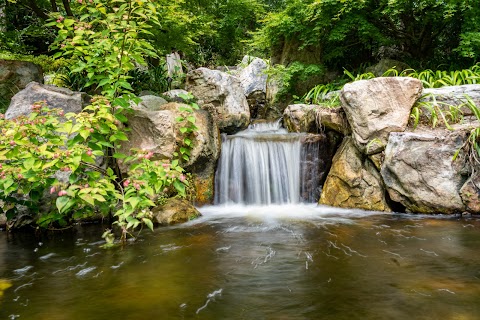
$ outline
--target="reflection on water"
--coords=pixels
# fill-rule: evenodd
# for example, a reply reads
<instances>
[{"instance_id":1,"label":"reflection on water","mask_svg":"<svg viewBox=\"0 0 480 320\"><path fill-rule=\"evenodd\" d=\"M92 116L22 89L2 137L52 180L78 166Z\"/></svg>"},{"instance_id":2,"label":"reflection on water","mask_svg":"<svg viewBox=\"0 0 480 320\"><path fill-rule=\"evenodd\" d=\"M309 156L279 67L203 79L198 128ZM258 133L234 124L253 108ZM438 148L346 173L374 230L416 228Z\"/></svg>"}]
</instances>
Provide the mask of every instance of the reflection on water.
<instances>
[{"instance_id":1,"label":"reflection on water","mask_svg":"<svg viewBox=\"0 0 480 320\"><path fill-rule=\"evenodd\" d=\"M378 214L310 206L242 207L203 207L204 217L182 226L157 229L154 233L143 232L139 240L125 247L106 250L99 248L101 227L80 227L76 232L40 239L20 234L0 234L0 279L12 283L0 299L0 319L293 319L480 319L480 256L477 252L480 241L480 221L473 219L456 220L445 217L434 217Z\"/></svg>"}]
</instances>

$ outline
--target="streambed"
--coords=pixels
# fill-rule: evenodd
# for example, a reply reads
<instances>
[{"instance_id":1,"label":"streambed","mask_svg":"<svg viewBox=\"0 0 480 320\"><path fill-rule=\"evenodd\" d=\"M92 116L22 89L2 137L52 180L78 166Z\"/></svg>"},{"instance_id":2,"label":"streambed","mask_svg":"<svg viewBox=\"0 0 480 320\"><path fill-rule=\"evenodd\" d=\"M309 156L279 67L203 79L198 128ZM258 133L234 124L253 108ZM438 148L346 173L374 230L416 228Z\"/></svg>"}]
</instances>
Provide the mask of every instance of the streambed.
<instances>
[{"instance_id":1,"label":"streambed","mask_svg":"<svg viewBox=\"0 0 480 320\"><path fill-rule=\"evenodd\" d=\"M124 248L100 249L102 228L98 226L83 226L74 233L59 234L49 238L38 239L30 235L0 233L0 278L10 281L12 285L0 298L0 319L310 319L480 319L480 256L478 252L480 220L473 218L456 219L445 216L420 216L374 213L310 205L283 205L279 206L217 206L201 208L204 217L180 226L156 229L153 233L144 230L136 242Z\"/></svg>"}]
</instances>

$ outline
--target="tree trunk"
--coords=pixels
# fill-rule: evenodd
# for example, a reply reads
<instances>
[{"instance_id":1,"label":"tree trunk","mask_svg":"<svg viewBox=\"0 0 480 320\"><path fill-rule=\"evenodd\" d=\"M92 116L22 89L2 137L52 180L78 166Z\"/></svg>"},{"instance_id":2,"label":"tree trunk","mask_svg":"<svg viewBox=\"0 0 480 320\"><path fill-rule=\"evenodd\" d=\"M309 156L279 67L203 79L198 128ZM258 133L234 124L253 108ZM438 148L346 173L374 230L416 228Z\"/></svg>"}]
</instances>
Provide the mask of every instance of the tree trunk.
<instances>
[{"instance_id":1,"label":"tree trunk","mask_svg":"<svg viewBox=\"0 0 480 320\"><path fill-rule=\"evenodd\" d=\"M28 0L27 3L28 3L28 7L40 18L43 20L47 20L49 17L43 10L39 8L35 1L36 0Z\"/></svg>"},{"instance_id":2,"label":"tree trunk","mask_svg":"<svg viewBox=\"0 0 480 320\"><path fill-rule=\"evenodd\" d=\"M62 0L67 16L73 16L72 9L71 11L70 5L68 0Z\"/></svg>"},{"instance_id":3,"label":"tree trunk","mask_svg":"<svg viewBox=\"0 0 480 320\"><path fill-rule=\"evenodd\" d=\"M5 13L6 7L6 0L0 0L0 32L2 33L7 31L6 25L7 27L6 15L6 11Z\"/></svg>"},{"instance_id":4,"label":"tree trunk","mask_svg":"<svg viewBox=\"0 0 480 320\"><path fill-rule=\"evenodd\" d=\"M51 5L53 13L54 12L58 12L57 3L56 5L56 0L50 0Z\"/></svg>"}]
</instances>

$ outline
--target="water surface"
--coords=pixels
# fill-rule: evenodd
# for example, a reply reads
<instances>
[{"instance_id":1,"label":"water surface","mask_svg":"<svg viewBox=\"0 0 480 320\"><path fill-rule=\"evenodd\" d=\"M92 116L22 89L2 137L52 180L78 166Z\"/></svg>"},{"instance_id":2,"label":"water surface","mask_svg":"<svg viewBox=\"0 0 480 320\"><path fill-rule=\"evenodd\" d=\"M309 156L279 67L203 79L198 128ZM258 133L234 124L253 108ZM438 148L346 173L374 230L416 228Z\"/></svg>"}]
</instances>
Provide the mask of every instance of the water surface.
<instances>
[{"instance_id":1,"label":"water surface","mask_svg":"<svg viewBox=\"0 0 480 320\"><path fill-rule=\"evenodd\" d=\"M77 228L76 232L40 238L29 235L0 233L0 278L11 281L12 285L0 299L0 319L309 319L480 319L480 256L478 252L480 221L474 218L454 219L444 216L430 217L371 213L305 205L285 206L262 207L203 207L204 217L181 226L156 229L153 233L144 230L137 241L126 246L108 250L100 249L102 228L94 226Z\"/></svg>"}]
</instances>

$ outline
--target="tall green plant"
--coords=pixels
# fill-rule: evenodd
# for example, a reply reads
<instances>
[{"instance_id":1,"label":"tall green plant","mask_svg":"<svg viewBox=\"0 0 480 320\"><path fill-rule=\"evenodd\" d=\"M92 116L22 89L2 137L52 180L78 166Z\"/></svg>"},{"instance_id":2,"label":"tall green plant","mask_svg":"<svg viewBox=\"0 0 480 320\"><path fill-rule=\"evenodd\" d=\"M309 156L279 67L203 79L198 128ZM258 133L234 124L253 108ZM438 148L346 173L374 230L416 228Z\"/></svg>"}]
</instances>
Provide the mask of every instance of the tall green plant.
<instances>
[{"instance_id":1,"label":"tall green plant","mask_svg":"<svg viewBox=\"0 0 480 320\"><path fill-rule=\"evenodd\" d=\"M150 208L158 203L158 199L178 194L185 197L185 186L188 182L178 159L170 162L154 161L152 152L145 150L134 150L130 155L119 152L118 143L127 139L123 123L127 121L126 112L130 111L130 100L136 101L129 83L130 73L138 64L145 64L145 56L155 56L152 46L140 35L148 35L150 27L145 22L158 21L153 17L156 11L155 5L138 0L116 0L106 1L79 1L82 15L78 20L58 16L48 25L55 25L59 32L54 48L61 50L55 56L66 56L76 61L72 73L86 73L90 85L103 95L92 98L91 104L80 113L63 115L62 111L51 110L42 101L34 105L30 116L9 120L0 117L0 128L3 134L0 139L0 157L2 161L0 189L2 208L11 219L15 214L16 204L28 204L37 215L37 223L45 227L65 226L80 214L89 215L96 213L113 214L121 231L121 239L125 240L132 230L141 225L153 228ZM128 177L120 177L118 171L102 168L96 161L102 158L107 160L120 159L128 166ZM50 193L57 210L40 211L40 202L47 201L43 196L46 191ZM112 240L111 231L104 233L105 239ZM69 177L61 179L58 172L63 172ZM181 154L187 154L186 148ZM192 127L186 126L187 131Z\"/></svg>"}]
</instances>

